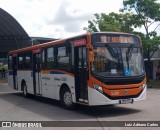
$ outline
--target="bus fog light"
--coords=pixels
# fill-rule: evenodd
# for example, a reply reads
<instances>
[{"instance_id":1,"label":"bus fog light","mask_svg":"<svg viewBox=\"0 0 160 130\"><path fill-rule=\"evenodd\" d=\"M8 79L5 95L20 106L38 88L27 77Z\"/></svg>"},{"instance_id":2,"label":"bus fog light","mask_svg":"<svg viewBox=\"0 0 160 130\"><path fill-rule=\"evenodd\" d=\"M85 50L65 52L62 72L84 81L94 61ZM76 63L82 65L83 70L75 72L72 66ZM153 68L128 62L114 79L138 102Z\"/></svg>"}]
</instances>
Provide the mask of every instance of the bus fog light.
<instances>
[{"instance_id":1,"label":"bus fog light","mask_svg":"<svg viewBox=\"0 0 160 130\"><path fill-rule=\"evenodd\" d=\"M94 84L94 89L95 89L100 92L103 93L103 88L100 86L96 84Z\"/></svg>"},{"instance_id":2,"label":"bus fog light","mask_svg":"<svg viewBox=\"0 0 160 130\"><path fill-rule=\"evenodd\" d=\"M143 84L142 88L143 86L143 90L146 86L146 84Z\"/></svg>"}]
</instances>

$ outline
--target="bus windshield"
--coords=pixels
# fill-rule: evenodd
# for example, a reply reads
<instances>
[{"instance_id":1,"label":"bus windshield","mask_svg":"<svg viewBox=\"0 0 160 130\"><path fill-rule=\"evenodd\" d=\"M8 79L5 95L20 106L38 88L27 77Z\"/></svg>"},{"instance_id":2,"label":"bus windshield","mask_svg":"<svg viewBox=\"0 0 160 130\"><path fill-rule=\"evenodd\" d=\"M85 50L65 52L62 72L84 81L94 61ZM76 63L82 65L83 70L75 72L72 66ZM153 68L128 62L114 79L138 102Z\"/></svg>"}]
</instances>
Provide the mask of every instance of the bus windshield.
<instances>
[{"instance_id":1,"label":"bus windshield","mask_svg":"<svg viewBox=\"0 0 160 130\"><path fill-rule=\"evenodd\" d=\"M105 77L115 77L138 76L144 74L144 67L143 60L142 49L140 45L128 44L123 44L119 43L118 46L115 44L103 43L103 46L94 46L94 61L92 67L92 72L97 75ZM101 42L100 44L102 44Z\"/></svg>"}]
</instances>

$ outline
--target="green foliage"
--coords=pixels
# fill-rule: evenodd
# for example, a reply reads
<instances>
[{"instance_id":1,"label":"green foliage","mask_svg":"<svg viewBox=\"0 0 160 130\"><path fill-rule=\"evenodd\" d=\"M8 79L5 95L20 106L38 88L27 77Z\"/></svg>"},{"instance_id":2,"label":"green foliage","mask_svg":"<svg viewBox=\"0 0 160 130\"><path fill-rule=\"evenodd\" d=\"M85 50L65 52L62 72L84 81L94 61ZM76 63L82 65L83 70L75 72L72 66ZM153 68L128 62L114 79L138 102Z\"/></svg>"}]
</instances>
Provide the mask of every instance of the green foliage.
<instances>
[{"instance_id":1,"label":"green foliage","mask_svg":"<svg viewBox=\"0 0 160 130\"><path fill-rule=\"evenodd\" d=\"M124 32L129 33L136 33L134 30L134 28L139 28L144 27L145 31L145 33L144 34L136 32L142 38L142 42L144 47L144 52L147 53L153 52L154 53L157 49L158 51L158 46L160 43L159 37L157 35L156 29L159 27L160 23L160 4L155 0L124 0L123 3L124 6L122 10L121 8L120 11L121 13L118 14L113 12L108 14L108 15L104 13L99 14L95 14L95 19L93 20L88 21L88 28L86 28L84 29L88 32L108 31ZM153 25L158 25L153 29L152 30L149 28L153 28L152 24ZM147 58L151 58L153 54L152 54Z\"/></svg>"},{"instance_id":2,"label":"green foliage","mask_svg":"<svg viewBox=\"0 0 160 130\"><path fill-rule=\"evenodd\" d=\"M8 67L6 66L0 66L0 70L2 70L4 68L6 70L8 70Z\"/></svg>"},{"instance_id":3,"label":"green foliage","mask_svg":"<svg viewBox=\"0 0 160 130\"><path fill-rule=\"evenodd\" d=\"M84 29L88 32L108 31L124 32L131 33L135 33L136 35L136 32L134 32L134 28L139 28L143 27L145 28L145 32L144 34L140 33L137 32L138 35L141 36L144 48L144 52L146 53L151 52L155 52L158 48L158 44L160 44L159 38L157 35L156 29L159 27L160 23L160 4L155 0L124 0L123 3L124 6L122 10L121 8L120 11L121 13L118 14L113 12L108 14L108 15L104 13L99 14L95 14L95 19L93 20L88 21L88 28L86 28ZM150 31L149 31L151 27L154 27L151 25L157 25L155 28ZM151 57L152 56L148 57L151 58Z\"/></svg>"},{"instance_id":4,"label":"green foliage","mask_svg":"<svg viewBox=\"0 0 160 130\"><path fill-rule=\"evenodd\" d=\"M160 19L160 12L159 8L160 10L160 4L156 1L158 0L124 0L123 3L124 6L123 11L132 12L134 12L135 10L136 14L135 16L141 20L138 20L138 24L140 25L146 23L146 22L150 22L152 20L159 21Z\"/></svg>"},{"instance_id":5,"label":"green foliage","mask_svg":"<svg viewBox=\"0 0 160 130\"><path fill-rule=\"evenodd\" d=\"M98 14L94 14L95 18L94 20L88 21L88 28L85 28L86 31L89 32L107 31L124 32L132 32L133 30L132 26L131 28L132 21L131 23L132 19L132 14L128 13L123 14L121 13L122 14L117 14L113 12L109 14L108 15L104 13Z\"/></svg>"},{"instance_id":6,"label":"green foliage","mask_svg":"<svg viewBox=\"0 0 160 130\"><path fill-rule=\"evenodd\" d=\"M140 27L144 27L145 29L145 37L142 38L143 45L145 53L148 53L153 52L153 53L158 50L158 44L160 44L160 41L158 36L156 30L160 24L159 22L160 20L160 3L157 2L157 0L124 0L123 3L124 7L125 8L121 9L121 12L125 13L127 12L134 13L133 18L132 24L135 28ZM149 31L153 24L158 26L155 27L155 28L150 31ZM148 58L150 58L154 55L150 54Z\"/></svg>"}]
</instances>

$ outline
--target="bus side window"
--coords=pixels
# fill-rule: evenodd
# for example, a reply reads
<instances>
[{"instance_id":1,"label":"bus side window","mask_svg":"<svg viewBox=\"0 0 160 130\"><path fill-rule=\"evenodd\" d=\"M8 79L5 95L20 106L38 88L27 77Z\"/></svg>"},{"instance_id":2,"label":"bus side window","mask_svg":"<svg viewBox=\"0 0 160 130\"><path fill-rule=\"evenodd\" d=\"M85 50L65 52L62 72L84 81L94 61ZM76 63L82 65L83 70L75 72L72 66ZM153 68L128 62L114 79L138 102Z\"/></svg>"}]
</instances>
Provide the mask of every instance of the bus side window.
<instances>
[{"instance_id":1,"label":"bus side window","mask_svg":"<svg viewBox=\"0 0 160 130\"><path fill-rule=\"evenodd\" d=\"M51 69L55 68L54 57L54 48L52 47L48 48L47 49L47 62L46 60L47 66L46 64L47 69Z\"/></svg>"},{"instance_id":2,"label":"bus side window","mask_svg":"<svg viewBox=\"0 0 160 130\"><path fill-rule=\"evenodd\" d=\"M71 50L71 46L65 46L61 47L58 47L57 63L58 65L57 64L58 69L64 70L70 72L71 72L72 65Z\"/></svg>"},{"instance_id":3,"label":"bus side window","mask_svg":"<svg viewBox=\"0 0 160 130\"><path fill-rule=\"evenodd\" d=\"M24 67L24 58L22 54L18 56L18 69L23 69Z\"/></svg>"},{"instance_id":4,"label":"bus side window","mask_svg":"<svg viewBox=\"0 0 160 130\"><path fill-rule=\"evenodd\" d=\"M26 54L25 52L24 59L24 65L25 69L31 69L32 67L31 53L32 52L27 52Z\"/></svg>"}]
</instances>

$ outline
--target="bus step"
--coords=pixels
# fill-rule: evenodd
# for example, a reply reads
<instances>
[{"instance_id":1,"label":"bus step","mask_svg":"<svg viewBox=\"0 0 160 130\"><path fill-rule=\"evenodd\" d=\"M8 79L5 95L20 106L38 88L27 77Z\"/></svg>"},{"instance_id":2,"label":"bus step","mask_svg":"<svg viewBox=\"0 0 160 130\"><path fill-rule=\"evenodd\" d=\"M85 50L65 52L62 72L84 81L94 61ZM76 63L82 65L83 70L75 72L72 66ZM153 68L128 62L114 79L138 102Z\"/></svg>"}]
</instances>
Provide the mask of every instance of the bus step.
<instances>
[{"instance_id":1,"label":"bus step","mask_svg":"<svg viewBox=\"0 0 160 130\"><path fill-rule=\"evenodd\" d=\"M80 102L75 102L78 104L88 106L89 104L88 103Z\"/></svg>"},{"instance_id":2,"label":"bus step","mask_svg":"<svg viewBox=\"0 0 160 130\"><path fill-rule=\"evenodd\" d=\"M42 96L42 94L36 94L36 96Z\"/></svg>"},{"instance_id":3,"label":"bus step","mask_svg":"<svg viewBox=\"0 0 160 130\"><path fill-rule=\"evenodd\" d=\"M83 99L79 98L80 103L81 102L88 103L88 100Z\"/></svg>"}]
</instances>

